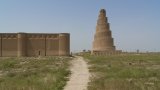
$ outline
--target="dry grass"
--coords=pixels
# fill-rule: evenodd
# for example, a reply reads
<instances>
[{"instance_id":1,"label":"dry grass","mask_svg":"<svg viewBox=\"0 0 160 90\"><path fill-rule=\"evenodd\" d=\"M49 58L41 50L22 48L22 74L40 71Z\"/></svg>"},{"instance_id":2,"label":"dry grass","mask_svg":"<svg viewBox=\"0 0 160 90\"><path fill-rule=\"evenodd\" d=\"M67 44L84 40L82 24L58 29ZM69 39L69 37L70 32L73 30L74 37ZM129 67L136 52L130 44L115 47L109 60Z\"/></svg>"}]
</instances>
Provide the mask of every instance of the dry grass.
<instances>
[{"instance_id":1,"label":"dry grass","mask_svg":"<svg viewBox=\"0 0 160 90\"><path fill-rule=\"evenodd\" d=\"M68 69L69 65L69 61L72 59L68 57L46 57L44 58L0 58L0 90L62 90L68 79L66 78L70 73L70 71Z\"/></svg>"},{"instance_id":2,"label":"dry grass","mask_svg":"<svg viewBox=\"0 0 160 90\"><path fill-rule=\"evenodd\" d=\"M83 56L88 59L87 60L90 66L90 72L92 73L91 82L89 83L88 90L160 90L160 55L152 54L142 54L140 55L122 55L104 56L93 56L87 55Z\"/></svg>"}]
</instances>

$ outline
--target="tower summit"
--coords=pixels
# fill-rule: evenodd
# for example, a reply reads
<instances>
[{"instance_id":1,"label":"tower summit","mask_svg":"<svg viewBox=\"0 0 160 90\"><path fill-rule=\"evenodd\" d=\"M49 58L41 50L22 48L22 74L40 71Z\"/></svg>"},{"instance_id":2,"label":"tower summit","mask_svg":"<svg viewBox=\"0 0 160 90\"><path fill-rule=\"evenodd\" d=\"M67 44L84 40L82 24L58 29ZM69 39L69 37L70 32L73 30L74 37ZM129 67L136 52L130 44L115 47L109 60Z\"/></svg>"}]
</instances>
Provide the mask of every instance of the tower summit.
<instances>
[{"instance_id":1,"label":"tower summit","mask_svg":"<svg viewBox=\"0 0 160 90\"><path fill-rule=\"evenodd\" d=\"M108 18L106 16L106 11L105 9L101 9L100 12L99 16L98 17L96 29L96 34L95 32L94 39L92 49L92 54L105 54L115 52L114 39L113 41L112 34L110 28L110 26L108 22Z\"/></svg>"}]
</instances>

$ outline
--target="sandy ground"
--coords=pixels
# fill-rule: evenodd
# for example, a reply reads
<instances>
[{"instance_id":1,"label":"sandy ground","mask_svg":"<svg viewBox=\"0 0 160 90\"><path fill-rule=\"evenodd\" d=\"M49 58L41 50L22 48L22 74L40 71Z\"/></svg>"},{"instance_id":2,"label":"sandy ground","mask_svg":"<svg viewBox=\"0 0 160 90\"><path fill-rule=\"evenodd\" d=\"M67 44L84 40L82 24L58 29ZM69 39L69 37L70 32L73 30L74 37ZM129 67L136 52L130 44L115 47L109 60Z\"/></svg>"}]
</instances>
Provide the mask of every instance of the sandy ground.
<instances>
[{"instance_id":1,"label":"sandy ground","mask_svg":"<svg viewBox=\"0 0 160 90\"><path fill-rule=\"evenodd\" d=\"M77 56L73 61L72 59L71 74L70 79L67 83L67 84L64 88L64 90L87 90L87 88L89 80L89 74L90 76L87 64L88 63L84 61L82 57Z\"/></svg>"}]
</instances>

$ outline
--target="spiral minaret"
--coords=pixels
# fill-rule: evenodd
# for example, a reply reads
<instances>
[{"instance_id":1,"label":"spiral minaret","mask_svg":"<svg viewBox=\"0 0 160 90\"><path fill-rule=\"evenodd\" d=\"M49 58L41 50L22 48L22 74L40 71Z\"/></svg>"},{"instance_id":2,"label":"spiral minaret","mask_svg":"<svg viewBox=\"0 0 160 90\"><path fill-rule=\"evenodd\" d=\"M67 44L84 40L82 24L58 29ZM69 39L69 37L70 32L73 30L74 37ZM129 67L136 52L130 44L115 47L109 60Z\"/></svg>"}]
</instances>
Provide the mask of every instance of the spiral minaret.
<instances>
[{"instance_id":1,"label":"spiral minaret","mask_svg":"<svg viewBox=\"0 0 160 90\"><path fill-rule=\"evenodd\" d=\"M105 9L101 9L100 11L100 15L99 13L96 29L96 32L94 36L94 39L92 49L92 54L95 53L99 53L104 52L102 53L109 52L114 52L115 50L114 41L112 37L112 32L111 34L110 26L108 22L108 20L106 16L106 12Z\"/></svg>"}]
</instances>

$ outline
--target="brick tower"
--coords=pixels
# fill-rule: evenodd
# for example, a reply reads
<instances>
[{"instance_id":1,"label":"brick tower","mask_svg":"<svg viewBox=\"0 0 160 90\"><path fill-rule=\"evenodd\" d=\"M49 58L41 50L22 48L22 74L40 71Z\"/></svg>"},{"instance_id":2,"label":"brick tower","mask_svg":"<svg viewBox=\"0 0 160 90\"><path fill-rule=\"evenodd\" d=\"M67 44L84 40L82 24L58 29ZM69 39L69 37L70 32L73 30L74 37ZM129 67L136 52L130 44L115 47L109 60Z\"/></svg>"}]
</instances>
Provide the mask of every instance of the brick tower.
<instances>
[{"instance_id":1,"label":"brick tower","mask_svg":"<svg viewBox=\"0 0 160 90\"><path fill-rule=\"evenodd\" d=\"M109 22L108 24L108 20L106 16L106 12L105 9L101 9L100 11L100 15L99 13L96 29L96 32L94 36L93 46L92 47L92 54L99 54L97 55L101 54L105 54L115 52L114 40L113 40L111 32Z\"/></svg>"}]
</instances>

